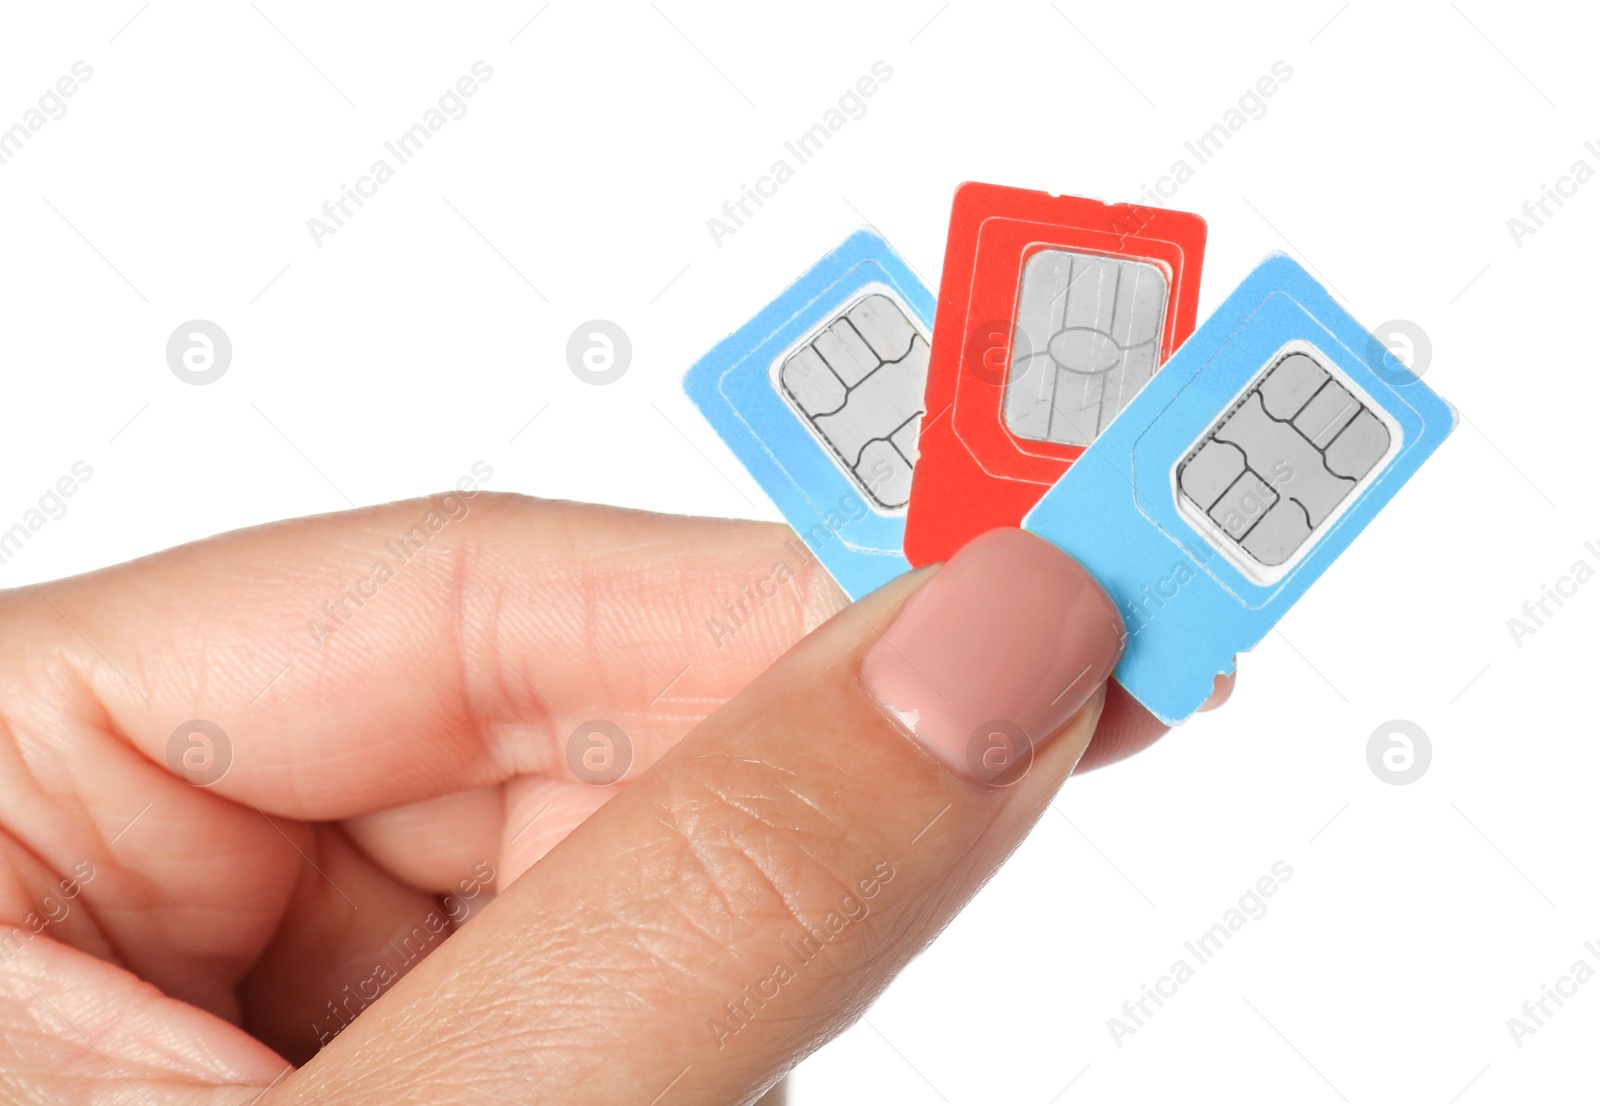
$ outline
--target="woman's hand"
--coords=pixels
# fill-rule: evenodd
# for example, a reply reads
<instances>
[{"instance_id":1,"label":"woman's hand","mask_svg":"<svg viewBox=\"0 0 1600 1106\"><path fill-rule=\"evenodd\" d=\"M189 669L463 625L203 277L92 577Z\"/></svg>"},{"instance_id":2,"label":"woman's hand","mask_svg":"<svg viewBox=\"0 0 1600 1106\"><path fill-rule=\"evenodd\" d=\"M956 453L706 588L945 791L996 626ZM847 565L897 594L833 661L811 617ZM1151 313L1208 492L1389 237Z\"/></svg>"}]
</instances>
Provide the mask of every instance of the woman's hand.
<instances>
[{"instance_id":1,"label":"woman's hand","mask_svg":"<svg viewBox=\"0 0 1600 1106\"><path fill-rule=\"evenodd\" d=\"M449 495L234 533L76 579L0 594L0 1090L25 1101L190 1103L747 1102L850 1021L961 907L1019 841L1072 768L1116 760L1154 741L1162 727L1106 679L1121 647L1113 604L1071 559L1032 535L1002 530L850 607L787 529L484 494Z\"/></svg>"}]
</instances>

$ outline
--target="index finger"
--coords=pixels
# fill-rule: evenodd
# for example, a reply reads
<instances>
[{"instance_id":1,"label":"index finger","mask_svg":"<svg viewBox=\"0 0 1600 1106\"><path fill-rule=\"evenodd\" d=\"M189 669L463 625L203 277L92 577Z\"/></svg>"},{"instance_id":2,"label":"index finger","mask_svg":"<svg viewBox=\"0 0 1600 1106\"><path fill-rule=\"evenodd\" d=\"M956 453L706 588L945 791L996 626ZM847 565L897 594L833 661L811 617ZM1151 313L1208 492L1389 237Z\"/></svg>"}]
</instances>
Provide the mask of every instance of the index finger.
<instances>
[{"instance_id":1,"label":"index finger","mask_svg":"<svg viewBox=\"0 0 1600 1106\"><path fill-rule=\"evenodd\" d=\"M73 678L45 680L79 717L98 717L156 764L166 763L175 726L206 720L225 733L234 762L211 790L278 815L304 819L340 818L530 773L564 773L566 735L583 722L604 717L620 724L647 763L842 603L833 583L786 528L760 523L676 517L484 492L469 497L455 493L231 533L91 574L3 596L14 656L47 657Z\"/></svg>"}]
</instances>

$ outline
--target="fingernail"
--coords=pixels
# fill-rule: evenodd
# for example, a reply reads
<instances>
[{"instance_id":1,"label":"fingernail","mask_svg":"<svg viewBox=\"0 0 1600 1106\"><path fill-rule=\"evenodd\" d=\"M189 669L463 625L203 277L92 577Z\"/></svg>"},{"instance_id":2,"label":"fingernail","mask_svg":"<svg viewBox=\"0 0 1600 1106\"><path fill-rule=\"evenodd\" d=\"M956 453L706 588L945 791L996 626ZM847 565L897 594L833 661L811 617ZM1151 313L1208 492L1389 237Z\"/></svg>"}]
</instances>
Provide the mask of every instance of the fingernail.
<instances>
[{"instance_id":1,"label":"fingernail","mask_svg":"<svg viewBox=\"0 0 1600 1106\"><path fill-rule=\"evenodd\" d=\"M933 755L959 776L983 784L1004 785L1024 776L1036 750L1057 733L1111 675L1125 640L1122 620L1113 601L1076 561L1046 540L1020 529L990 530L961 549L909 601L864 658L860 676L865 689Z\"/></svg>"}]
</instances>

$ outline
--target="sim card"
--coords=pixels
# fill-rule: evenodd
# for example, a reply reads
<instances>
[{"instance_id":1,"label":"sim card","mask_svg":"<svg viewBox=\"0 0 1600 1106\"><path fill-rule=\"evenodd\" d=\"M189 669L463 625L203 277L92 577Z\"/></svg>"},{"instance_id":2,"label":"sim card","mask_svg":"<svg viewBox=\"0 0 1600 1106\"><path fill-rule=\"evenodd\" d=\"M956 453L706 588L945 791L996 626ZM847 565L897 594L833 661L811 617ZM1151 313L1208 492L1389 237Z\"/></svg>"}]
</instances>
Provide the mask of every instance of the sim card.
<instances>
[{"instance_id":1,"label":"sim card","mask_svg":"<svg viewBox=\"0 0 1600 1106\"><path fill-rule=\"evenodd\" d=\"M1338 305L1315 279L1286 255L1274 255L1261 264L1176 353L1027 516L1023 525L1067 550L1098 578L1122 611L1129 638L1115 678L1148 709L1169 726L1187 718L1209 697L1216 675L1232 672L1234 655L1254 647L1454 429L1456 413Z\"/></svg>"},{"instance_id":2,"label":"sim card","mask_svg":"<svg viewBox=\"0 0 1600 1106\"><path fill-rule=\"evenodd\" d=\"M910 568L902 551L906 508L919 455L919 435L935 298L882 237L863 229L828 254L747 324L721 342L691 368L684 381L685 391L852 600L873 590Z\"/></svg>"},{"instance_id":3,"label":"sim card","mask_svg":"<svg viewBox=\"0 0 1600 1106\"><path fill-rule=\"evenodd\" d=\"M941 560L988 528L1018 525L1023 516L1152 377L1161 363L1194 329L1206 226L1197 215L968 182L955 193L929 371L922 449L907 519L906 553L915 566Z\"/></svg>"}]
</instances>

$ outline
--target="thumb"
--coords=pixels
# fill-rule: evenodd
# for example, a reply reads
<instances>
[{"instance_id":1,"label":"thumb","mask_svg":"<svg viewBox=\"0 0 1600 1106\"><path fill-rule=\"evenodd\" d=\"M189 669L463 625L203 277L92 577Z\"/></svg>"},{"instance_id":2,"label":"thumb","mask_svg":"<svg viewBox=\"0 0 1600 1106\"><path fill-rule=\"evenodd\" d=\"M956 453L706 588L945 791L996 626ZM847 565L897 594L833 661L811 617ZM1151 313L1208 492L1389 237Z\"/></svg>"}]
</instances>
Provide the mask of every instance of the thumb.
<instances>
[{"instance_id":1,"label":"thumb","mask_svg":"<svg viewBox=\"0 0 1600 1106\"><path fill-rule=\"evenodd\" d=\"M978 538L945 565L906 575L823 625L599 811L347 1028L308 1065L275 1087L268 1101L355 1102L750 1102L802 1057L856 1019L893 976L946 925L1032 826L1089 742L1124 635L1115 606L1074 560L1033 534L1003 529Z\"/></svg>"}]
</instances>

